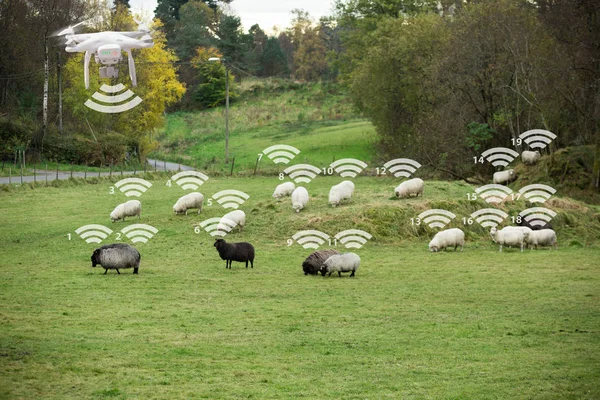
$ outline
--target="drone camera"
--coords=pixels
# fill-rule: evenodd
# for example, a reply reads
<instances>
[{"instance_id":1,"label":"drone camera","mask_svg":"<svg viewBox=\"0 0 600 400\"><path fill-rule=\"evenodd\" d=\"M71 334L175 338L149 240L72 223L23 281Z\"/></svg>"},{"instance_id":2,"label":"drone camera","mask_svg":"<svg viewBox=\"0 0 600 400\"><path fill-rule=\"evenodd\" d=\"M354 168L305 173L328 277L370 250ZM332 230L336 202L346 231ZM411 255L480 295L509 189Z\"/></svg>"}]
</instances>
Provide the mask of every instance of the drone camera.
<instances>
[{"instance_id":1,"label":"drone camera","mask_svg":"<svg viewBox=\"0 0 600 400\"><path fill-rule=\"evenodd\" d=\"M104 66L106 67L101 67L99 68L99 72L100 78L118 78L118 77L119 70L118 69L111 66Z\"/></svg>"}]
</instances>

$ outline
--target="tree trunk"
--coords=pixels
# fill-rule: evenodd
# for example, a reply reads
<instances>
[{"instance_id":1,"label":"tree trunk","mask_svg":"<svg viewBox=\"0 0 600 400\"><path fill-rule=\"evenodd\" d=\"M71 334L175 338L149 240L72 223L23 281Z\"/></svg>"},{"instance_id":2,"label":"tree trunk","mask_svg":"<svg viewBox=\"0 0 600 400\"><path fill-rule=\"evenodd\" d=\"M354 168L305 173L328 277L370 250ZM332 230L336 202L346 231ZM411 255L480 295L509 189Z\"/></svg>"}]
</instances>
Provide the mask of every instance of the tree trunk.
<instances>
[{"instance_id":1,"label":"tree trunk","mask_svg":"<svg viewBox=\"0 0 600 400\"><path fill-rule=\"evenodd\" d=\"M596 145L594 162L593 167L591 187L596 191L600 191L600 138L596 137Z\"/></svg>"}]
</instances>

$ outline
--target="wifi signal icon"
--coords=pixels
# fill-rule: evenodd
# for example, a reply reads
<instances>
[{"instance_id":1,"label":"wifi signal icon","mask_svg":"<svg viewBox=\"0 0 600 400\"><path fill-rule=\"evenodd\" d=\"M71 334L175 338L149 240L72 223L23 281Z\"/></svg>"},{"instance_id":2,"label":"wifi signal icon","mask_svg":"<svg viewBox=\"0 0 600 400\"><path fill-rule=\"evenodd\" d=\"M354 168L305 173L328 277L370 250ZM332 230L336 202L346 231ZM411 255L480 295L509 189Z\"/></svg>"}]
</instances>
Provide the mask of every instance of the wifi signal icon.
<instances>
[{"instance_id":1,"label":"wifi signal icon","mask_svg":"<svg viewBox=\"0 0 600 400\"><path fill-rule=\"evenodd\" d=\"M107 227L102 225L96 224L91 224L80 227L75 232L88 243L100 243L110 235L113 231Z\"/></svg>"},{"instance_id":2,"label":"wifi signal icon","mask_svg":"<svg viewBox=\"0 0 600 400\"><path fill-rule=\"evenodd\" d=\"M296 183L308 183L318 175L321 171L320 169L312 165L308 164L298 164L286 168L283 172L289 176Z\"/></svg>"},{"instance_id":3,"label":"wifi signal icon","mask_svg":"<svg viewBox=\"0 0 600 400\"><path fill-rule=\"evenodd\" d=\"M344 158L336 161L330 164L330 167L334 169L335 172L340 174L340 176L345 177L350 177L354 178L364 170L367 166L367 164L360 160L349 158Z\"/></svg>"},{"instance_id":4,"label":"wifi signal icon","mask_svg":"<svg viewBox=\"0 0 600 400\"><path fill-rule=\"evenodd\" d=\"M361 248L366 242L372 238L372 235L365 231L356 229L348 229L350 230L345 230L336 234L335 237L337 239L347 248Z\"/></svg>"},{"instance_id":5,"label":"wifi signal icon","mask_svg":"<svg viewBox=\"0 0 600 400\"><path fill-rule=\"evenodd\" d=\"M271 146L263 150L263 153L276 164L282 163L287 165L294 157L300 153L300 150L292 146L281 144Z\"/></svg>"},{"instance_id":6,"label":"wifi signal icon","mask_svg":"<svg viewBox=\"0 0 600 400\"><path fill-rule=\"evenodd\" d=\"M543 149L555 139L556 139L557 135L549 131L540 129L535 129L524 132L518 137L523 140L530 148L535 149Z\"/></svg>"},{"instance_id":7,"label":"wifi signal icon","mask_svg":"<svg viewBox=\"0 0 600 400\"><path fill-rule=\"evenodd\" d=\"M487 209L482 209L475 212L469 216L474 219L483 227L495 227L497 226L508 217L508 214L504 211L492 208L485 208Z\"/></svg>"},{"instance_id":8,"label":"wifi signal icon","mask_svg":"<svg viewBox=\"0 0 600 400\"><path fill-rule=\"evenodd\" d=\"M212 198L216 200L220 205L227 209L229 208L236 209L246 201L250 196L243 192L236 190L223 190L213 195Z\"/></svg>"},{"instance_id":9,"label":"wifi signal icon","mask_svg":"<svg viewBox=\"0 0 600 400\"><path fill-rule=\"evenodd\" d=\"M492 165L496 167L500 166L505 167L517 157L520 155L514 150L508 148L500 147L496 147L486 151L482 153L482 157L484 157L487 161L492 163Z\"/></svg>"},{"instance_id":10,"label":"wifi signal icon","mask_svg":"<svg viewBox=\"0 0 600 400\"><path fill-rule=\"evenodd\" d=\"M530 224L530 225L535 226L542 226L551 221L557 214L557 213L549 209L542 207L533 207L523 211L518 214Z\"/></svg>"},{"instance_id":11,"label":"wifi signal icon","mask_svg":"<svg viewBox=\"0 0 600 400\"><path fill-rule=\"evenodd\" d=\"M453 219L457 216L449 211L441 209L432 209L419 214L417 224L419 224L421 220L427 224L431 228L444 228Z\"/></svg>"},{"instance_id":12,"label":"wifi signal icon","mask_svg":"<svg viewBox=\"0 0 600 400\"><path fill-rule=\"evenodd\" d=\"M555 189L547 185L539 184L531 184L520 189L518 193L522 195L529 201L533 203L537 202L539 203L543 203L551 197L556 191Z\"/></svg>"},{"instance_id":13,"label":"wifi signal icon","mask_svg":"<svg viewBox=\"0 0 600 400\"><path fill-rule=\"evenodd\" d=\"M237 223L229 219L220 217L214 217L204 221L199 224L204 230L212 236L218 236L223 237L233 229L237 226Z\"/></svg>"},{"instance_id":14,"label":"wifi signal icon","mask_svg":"<svg viewBox=\"0 0 600 400\"><path fill-rule=\"evenodd\" d=\"M292 237L293 240L302 245L303 248L308 249L316 249L326 241L330 239L329 235L323 232L316 230L304 230L296 232Z\"/></svg>"},{"instance_id":15,"label":"wifi signal icon","mask_svg":"<svg viewBox=\"0 0 600 400\"><path fill-rule=\"evenodd\" d=\"M203 173L196 171L182 171L172 176L171 180L175 181L182 189L187 190L195 190L210 178ZM167 184L170 186L170 183Z\"/></svg>"},{"instance_id":16,"label":"wifi signal icon","mask_svg":"<svg viewBox=\"0 0 600 400\"><path fill-rule=\"evenodd\" d=\"M84 104L84 105L98 112L111 114L114 113L120 113L132 109L141 103L142 99L134 94L130 89L122 92L126 87L122 84L111 86L104 84L98 89L102 92L110 94L108 95L99 92L95 92L92 96L93 99L103 103L108 103L109 105L100 104L89 98Z\"/></svg>"},{"instance_id":17,"label":"wifi signal icon","mask_svg":"<svg viewBox=\"0 0 600 400\"><path fill-rule=\"evenodd\" d=\"M404 158L400 158L391 160L384 164L384 168L392 173L396 177L402 177L409 178L417 169L421 167L421 164L416 161L410 159Z\"/></svg>"},{"instance_id":18,"label":"wifi signal icon","mask_svg":"<svg viewBox=\"0 0 600 400\"><path fill-rule=\"evenodd\" d=\"M501 203L505 198L513 193L511 189L503 185L495 184L488 184L475 189L475 192L488 203Z\"/></svg>"},{"instance_id":19,"label":"wifi signal icon","mask_svg":"<svg viewBox=\"0 0 600 400\"><path fill-rule=\"evenodd\" d=\"M119 181L115 183L115 186L128 197L134 196L139 197L151 187L152 183L140 178L127 178Z\"/></svg>"},{"instance_id":20,"label":"wifi signal icon","mask_svg":"<svg viewBox=\"0 0 600 400\"><path fill-rule=\"evenodd\" d=\"M126 227L121 230L121 234L122 233L134 243L140 242L145 243L155 235L159 232L155 227L145 224L134 224Z\"/></svg>"}]
</instances>

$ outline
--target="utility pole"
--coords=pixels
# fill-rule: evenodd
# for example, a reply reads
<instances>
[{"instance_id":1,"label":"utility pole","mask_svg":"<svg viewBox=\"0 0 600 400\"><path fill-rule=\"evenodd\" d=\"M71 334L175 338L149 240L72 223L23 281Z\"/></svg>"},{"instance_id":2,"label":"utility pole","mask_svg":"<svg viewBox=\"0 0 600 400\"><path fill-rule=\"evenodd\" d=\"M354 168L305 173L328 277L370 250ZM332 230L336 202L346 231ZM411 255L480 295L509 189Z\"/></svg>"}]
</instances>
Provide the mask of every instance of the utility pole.
<instances>
[{"instance_id":1,"label":"utility pole","mask_svg":"<svg viewBox=\"0 0 600 400\"><path fill-rule=\"evenodd\" d=\"M62 101L62 82L61 59L61 52L59 51L58 50L57 55L58 55L57 62L58 83L59 101L58 109L59 115L59 132L62 137L63 131L63 124Z\"/></svg>"},{"instance_id":2,"label":"utility pole","mask_svg":"<svg viewBox=\"0 0 600 400\"><path fill-rule=\"evenodd\" d=\"M228 164L229 162L229 70L226 64L224 64L226 71L226 104L225 117L226 115L225 122L225 163Z\"/></svg>"}]
</instances>

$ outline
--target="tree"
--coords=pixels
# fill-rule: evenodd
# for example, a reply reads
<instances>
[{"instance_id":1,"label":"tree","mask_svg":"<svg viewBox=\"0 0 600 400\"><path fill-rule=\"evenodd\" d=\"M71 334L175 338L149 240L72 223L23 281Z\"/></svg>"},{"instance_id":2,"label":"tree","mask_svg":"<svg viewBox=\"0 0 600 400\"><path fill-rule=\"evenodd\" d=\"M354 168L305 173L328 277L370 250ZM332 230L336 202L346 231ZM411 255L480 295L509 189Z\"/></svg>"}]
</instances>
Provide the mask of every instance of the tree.
<instances>
[{"instance_id":1,"label":"tree","mask_svg":"<svg viewBox=\"0 0 600 400\"><path fill-rule=\"evenodd\" d=\"M198 84L195 89L194 94L194 101L202 108L212 108L224 104L226 96L226 63L220 62L210 62L208 58L223 58L223 55L215 48L198 48L196 56L193 58L192 63L198 74ZM237 93L234 90L234 76L229 73L229 99L237 97Z\"/></svg>"},{"instance_id":2,"label":"tree","mask_svg":"<svg viewBox=\"0 0 600 400\"><path fill-rule=\"evenodd\" d=\"M281 48L278 39L274 37L269 37L265 43L264 50L260 58L260 75L268 77L273 76L285 76L289 74L286 57Z\"/></svg>"},{"instance_id":3,"label":"tree","mask_svg":"<svg viewBox=\"0 0 600 400\"><path fill-rule=\"evenodd\" d=\"M318 28L306 28L301 38L294 56L296 71L296 75L301 79L307 81L315 81L321 79L327 70L328 66L326 55L327 50L318 32Z\"/></svg>"}]
</instances>

